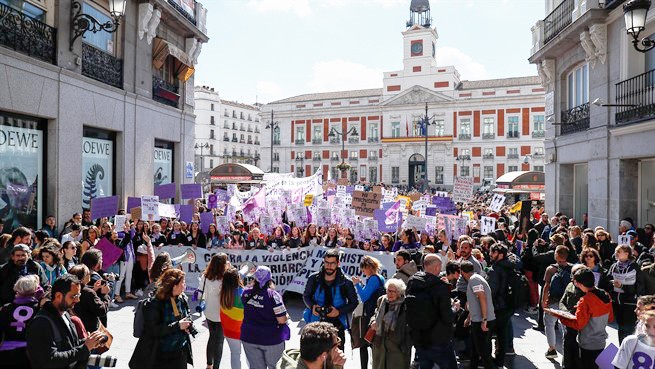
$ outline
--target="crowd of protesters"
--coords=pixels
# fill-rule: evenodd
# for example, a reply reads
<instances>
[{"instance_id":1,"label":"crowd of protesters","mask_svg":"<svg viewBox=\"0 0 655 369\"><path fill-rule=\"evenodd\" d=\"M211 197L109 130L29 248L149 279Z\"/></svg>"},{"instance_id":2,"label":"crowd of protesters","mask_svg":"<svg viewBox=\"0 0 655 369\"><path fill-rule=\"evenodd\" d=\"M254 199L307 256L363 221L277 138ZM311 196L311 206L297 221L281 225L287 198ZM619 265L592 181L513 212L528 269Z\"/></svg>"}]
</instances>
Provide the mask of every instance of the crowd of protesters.
<instances>
[{"instance_id":1,"label":"crowd of protesters","mask_svg":"<svg viewBox=\"0 0 655 369\"><path fill-rule=\"evenodd\" d=\"M607 325L615 321L621 346L612 364L619 368L631 368L635 351L652 358L655 351L655 247L652 223L639 227L631 218L621 219L619 229L589 228L586 217L579 221L560 213L549 215L535 202L524 225L508 206L495 213L488 208L490 194L478 194L467 204L458 204L457 211L474 214L463 235L451 240L443 229L429 235L424 230L406 229L358 240L353 231L338 224L308 224L305 228L287 221L286 214L269 235L255 222L247 223L239 211L229 223L229 232L222 234L213 222L203 234L199 214L209 210L199 201L191 223L163 218L156 222L137 220L118 226L108 218L92 220L90 210L75 214L60 228L52 215L46 218L44 227L37 231L24 227L0 230L0 329L3 333L0 348L0 367L87 367L110 347L112 337L107 312L128 300L138 300L133 333L139 340L129 364L133 368L184 368L194 360L189 335L196 334L185 289L185 275L159 247L169 245L217 249L202 276L197 295L209 329L206 356L207 368L219 368L225 340L231 354L231 367L239 369L242 351L251 368L298 368L343 365L346 342L360 350L361 368L409 368L413 361L418 368L504 367L508 356L514 356L512 319L518 311L536 317L535 330L544 331L544 355L568 368L594 368L596 358L607 345ZM219 249L270 250L324 245L329 248L319 272L309 276L303 296L307 327L302 331L300 351L284 349L290 334L287 311L281 295L275 290L270 269L262 265L245 272L234 267ZM384 278L379 260L372 256L362 257L360 276L347 276L339 266L341 247L395 253L396 274ZM107 266L97 244L108 241L123 251L119 259ZM484 215L497 218L496 231L481 235L478 220ZM559 334L564 341L561 354L555 346Z\"/></svg>"}]
</instances>

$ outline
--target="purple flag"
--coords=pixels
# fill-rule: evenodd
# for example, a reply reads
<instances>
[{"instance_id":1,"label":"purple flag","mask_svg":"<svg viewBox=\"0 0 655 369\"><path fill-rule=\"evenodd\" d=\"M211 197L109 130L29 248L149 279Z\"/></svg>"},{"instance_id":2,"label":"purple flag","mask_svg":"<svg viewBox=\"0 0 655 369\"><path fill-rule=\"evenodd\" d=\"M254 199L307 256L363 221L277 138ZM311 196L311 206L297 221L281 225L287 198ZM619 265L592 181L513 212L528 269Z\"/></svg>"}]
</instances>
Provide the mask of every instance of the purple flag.
<instances>
[{"instance_id":1,"label":"purple flag","mask_svg":"<svg viewBox=\"0 0 655 369\"><path fill-rule=\"evenodd\" d=\"M203 233L207 233L209 230L209 225L213 223L215 223L214 218L214 216L212 212L204 212L200 213L200 227Z\"/></svg>"},{"instance_id":2,"label":"purple flag","mask_svg":"<svg viewBox=\"0 0 655 369\"><path fill-rule=\"evenodd\" d=\"M127 213L129 213L130 212L132 208L136 208L141 206L141 198L139 197L128 197L127 204Z\"/></svg>"},{"instance_id":3,"label":"purple flag","mask_svg":"<svg viewBox=\"0 0 655 369\"><path fill-rule=\"evenodd\" d=\"M184 199L196 199L203 198L202 188L202 184L181 184L180 187L181 198Z\"/></svg>"},{"instance_id":4,"label":"purple flag","mask_svg":"<svg viewBox=\"0 0 655 369\"><path fill-rule=\"evenodd\" d=\"M167 183L169 184L165 184L157 186L156 186L154 190L154 194L155 196L159 196L160 199L168 199L175 198L176 196L176 187L175 183Z\"/></svg>"},{"instance_id":5,"label":"purple flag","mask_svg":"<svg viewBox=\"0 0 655 369\"><path fill-rule=\"evenodd\" d=\"M184 222L189 223L192 221L193 217L193 209L194 211L193 205L187 205L181 204L183 205L179 205L179 220Z\"/></svg>"},{"instance_id":6,"label":"purple flag","mask_svg":"<svg viewBox=\"0 0 655 369\"><path fill-rule=\"evenodd\" d=\"M209 194L207 198L207 205L209 209L213 209L217 208L217 201L218 203L217 195L215 194Z\"/></svg>"},{"instance_id":7,"label":"purple flag","mask_svg":"<svg viewBox=\"0 0 655 369\"><path fill-rule=\"evenodd\" d=\"M217 197L217 200L223 202L229 202L230 198L227 191L226 190L218 189L215 193Z\"/></svg>"},{"instance_id":8,"label":"purple flag","mask_svg":"<svg viewBox=\"0 0 655 369\"><path fill-rule=\"evenodd\" d=\"M106 238L103 237L94 247L102 252L102 261L103 259L102 268L104 270L115 263L119 259L123 252L123 250L115 245L110 241Z\"/></svg>"},{"instance_id":9,"label":"purple flag","mask_svg":"<svg viewBox=\"0 0 655 369\"><path fill-rule=\"evenodd\" d=\"M104 217L112 217L118 213L119 196L111 196L109 197L105 197L93 198L91 201L91 215L92 219L98 219Z\"/></svg>"}]
</instances>

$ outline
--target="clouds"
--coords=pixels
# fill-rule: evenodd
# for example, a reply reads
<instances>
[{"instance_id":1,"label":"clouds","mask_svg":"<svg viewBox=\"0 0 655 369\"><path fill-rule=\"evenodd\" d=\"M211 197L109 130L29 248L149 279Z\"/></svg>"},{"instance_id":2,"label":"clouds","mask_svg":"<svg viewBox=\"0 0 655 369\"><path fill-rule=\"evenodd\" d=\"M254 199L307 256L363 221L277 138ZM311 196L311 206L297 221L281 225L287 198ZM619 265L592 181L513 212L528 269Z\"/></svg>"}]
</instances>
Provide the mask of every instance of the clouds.
<instances>
[{"instance_id":1,"label":"clouds","mask_svg":"<svg viewBox=\"0 0 655 369\"><path fill-rule=\"evenodd\" d=\"M436 54L437 62L439 66L454 66L459 72L462 80L480 80L489 78L485 65L476 61L471 57L455 47L437 47Z\"/></svg>"},{"instance_id":2,"label":"clouds","mask_svg":"<svg viewBox=\"0 0 655 369\"><path fill-rule=\"evenodd\" d=\"M343 7L347 6L360 5L368 3L374 6L381 6L384 8L389 8L401 5L408 5L407 0L312 0L310 6L310 0L249 0L248 7L262 13L275 12L283 12L287 13L292 12L299 17L306 17L314 14L315 7L327 8L332 7Z\"/></svg>"},{"instance_id":3,"label":"clouds","mask_svg":"<svg viewBox=\"0 0 655 369\"><path fill-rule=\"evenodd\" d=\"M328 61L321 61L314 64L312 70L312 76L307 85L310 92L324 92L376 88L382 87L383 73L382 69L375 68L360 64L340 59Z\"/></svg>"},{"instance_id":4,"label":"clouds","mask_svg":"<svg viewBox=\"0 0 655 369\"><path fill-rule=\"evenodd\" d=\"M272 81L265 80L261 80L256 82L257 100L267 102L278 100L289 96L284 96L283 90L276 82Z\"/></svg>"}]
</instances>

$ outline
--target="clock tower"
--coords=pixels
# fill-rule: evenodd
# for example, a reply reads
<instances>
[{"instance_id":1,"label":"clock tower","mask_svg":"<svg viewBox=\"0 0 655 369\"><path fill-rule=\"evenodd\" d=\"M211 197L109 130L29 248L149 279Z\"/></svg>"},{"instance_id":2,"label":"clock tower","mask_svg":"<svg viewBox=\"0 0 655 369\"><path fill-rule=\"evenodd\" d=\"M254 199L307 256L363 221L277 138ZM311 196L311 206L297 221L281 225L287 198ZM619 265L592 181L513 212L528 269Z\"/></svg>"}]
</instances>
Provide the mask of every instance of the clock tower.
<instances>
[{"instance_id":1,"label":"clock tower","mask_svg":"<svg viewBox=\"0 0 655 369\"><path fill-rule=\"evenodd\" d=\"M436 28L432 28L432 20L430 16L430 7L429 0L412 0L410 7L410 18L406 23L407 30L403 32L404 42L404 58L403 62L405 70L410 72L417 69L428 70L432 67L436 66L436 42L438 38Z\"/></svg>"}]
</instances>

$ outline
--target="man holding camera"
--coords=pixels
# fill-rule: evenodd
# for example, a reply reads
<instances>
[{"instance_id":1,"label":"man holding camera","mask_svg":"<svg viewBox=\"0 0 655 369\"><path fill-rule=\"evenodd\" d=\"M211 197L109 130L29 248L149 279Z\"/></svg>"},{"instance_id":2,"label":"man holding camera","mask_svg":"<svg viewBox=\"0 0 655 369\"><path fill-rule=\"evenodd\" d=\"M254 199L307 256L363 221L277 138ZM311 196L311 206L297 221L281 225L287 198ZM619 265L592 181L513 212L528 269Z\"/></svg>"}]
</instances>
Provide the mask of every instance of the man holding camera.
<instances>
[{"instance_id":1,"label":"man holding camera","mask_svg":"<svg viewBox=\"0 0 655 369\"><path fill-rule=\"evenodd\" d=\"M332 324L338 329L340 341L339 347L343 350L345 341L345 330L349 328L348 314L354 311L358 303L357 295L353 284L344 274L339 265L339 252L335 249L329 249L324 256L324 261L319 272L313 273L308 279L303 296L303 300L306 306L303 316L306 323L321 321L328 322Z\"/></svg>"}]
</instances>

